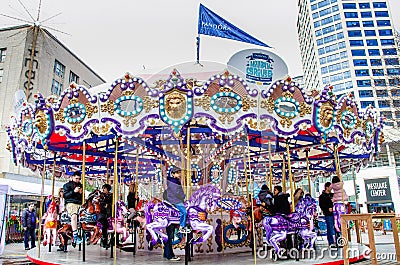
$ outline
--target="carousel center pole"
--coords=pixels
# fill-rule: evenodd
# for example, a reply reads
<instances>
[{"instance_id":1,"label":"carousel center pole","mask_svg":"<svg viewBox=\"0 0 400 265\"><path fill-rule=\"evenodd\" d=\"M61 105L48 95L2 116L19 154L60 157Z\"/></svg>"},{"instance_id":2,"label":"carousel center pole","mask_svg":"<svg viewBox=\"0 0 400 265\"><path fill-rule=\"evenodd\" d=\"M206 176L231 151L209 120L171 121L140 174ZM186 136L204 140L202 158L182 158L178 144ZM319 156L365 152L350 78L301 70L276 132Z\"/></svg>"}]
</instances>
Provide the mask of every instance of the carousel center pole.
<instances>
[{"instance_id":1,"label":"carousel center pole","mask_svg":"<svg viewBox=\"0 0 400 265\"><path fill-rule=\"evenodd\" d=\"M39 220L42 220L43 214L44 192L44 187L46 168L46 148L45 146L44 152L43 169L41 183L41 187L40 206L40 216ZM41 243L42 227L41 222L39 222L38 239L37 238L38 244L38 259L40 259L41 249Z\"/></svg>"},{"instance_id":2,"label":"carousel center pole","mask_svg":"<svg viewBox=\"0 0 400 265\"><path fill-rule=\"evenodd\" d=\"M308 187L308 191L311 196L311 180L310 175L309 160L309 150L306 150L306 163L307 171Z\"/></svg>"},{"instance_id":3,"label":"carousel center pole","mask_svg":"<svg viewBox=\"0 0 400 265\"><path fill-rule=\"evenodd\" d=\"M289 142L287 139L286 144L287 156L288 166L288 170L290 186L291 199L292 211L296 210L295 209L294 200L294 186L292 173L291 168L291 160L290 153Z\"/></svg>"},{"instance_id":4,"label":"carousel center pole","mask_svg":"<svg viewBox=\"0 0 400 265\"><path fill-rule=\"evenodd\" d=\"M114 178L113 189L114 191L113 196L112 211L112 215L114 219L114 240L113 257L114 263L112 264L116 265L116 259L117 247L116 249L117 243L117 239L116 226L117 228L116 222L117 224L116 212L117 208L116 205L118 197L118 172L117 168L118 164L118 151L119 141L117 137L116 136L115 143L115 147L114 166Z\"/></svg>"}]
</instances>

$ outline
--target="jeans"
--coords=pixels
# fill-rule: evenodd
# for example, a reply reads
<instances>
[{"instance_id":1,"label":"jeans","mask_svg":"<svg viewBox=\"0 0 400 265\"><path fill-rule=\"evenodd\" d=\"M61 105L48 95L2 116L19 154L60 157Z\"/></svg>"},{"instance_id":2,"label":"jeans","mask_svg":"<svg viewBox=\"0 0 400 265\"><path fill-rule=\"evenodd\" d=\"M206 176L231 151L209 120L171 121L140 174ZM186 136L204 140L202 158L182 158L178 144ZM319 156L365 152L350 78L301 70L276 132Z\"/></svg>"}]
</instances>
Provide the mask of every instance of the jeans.
<instances>
[{"instance_id":1,"label":"jeans","mask_svg":"<svg viewBox=\"0 0 400 265\"><path fill-rule=\"evenodd\" d=\"M173 258L175 256L173 250L172 245L174 234L175 229L175 225L169 225L166 229L167 234L168 238L164 245L164 255L163 253L164 258L169 259Z\"/></svg>"},{"instance_id":2,"label":"jeans","mask_svg":"<svg viewBox=\"0 0 400 265\"><path fill-rule=\"evenodd\" d=\"M179 210L180 214L180 227L184 227L186 225L187 213L186 209L183 203L177 203L179 204L175 204L175 207Z\"/></svg>"},{"instance_id":3,"label":"jeans","mask_svg":"<svg viewBox=\"0 0 400 265\"><path fill-rule=\"evenodd\" d=\"M29 248L29 244L28 242L30 236L31 242L31 248L34 248L35 246L35 240L36 242L35 233L35 228L28 227L24 232L24 244L25 248Z\"/></svg>"},{"instance_id":4,"label":"jeans","mask_svg":"<svg viewBox=\"0 0 400 265\"><path fill-rule=\"evenodd\" d=\"M332 216L324 216L326 222L327 230L327 237L329 245L335 244L333 235L335 235L334 222L334 217Z\"/></svg>"}]
</instances>

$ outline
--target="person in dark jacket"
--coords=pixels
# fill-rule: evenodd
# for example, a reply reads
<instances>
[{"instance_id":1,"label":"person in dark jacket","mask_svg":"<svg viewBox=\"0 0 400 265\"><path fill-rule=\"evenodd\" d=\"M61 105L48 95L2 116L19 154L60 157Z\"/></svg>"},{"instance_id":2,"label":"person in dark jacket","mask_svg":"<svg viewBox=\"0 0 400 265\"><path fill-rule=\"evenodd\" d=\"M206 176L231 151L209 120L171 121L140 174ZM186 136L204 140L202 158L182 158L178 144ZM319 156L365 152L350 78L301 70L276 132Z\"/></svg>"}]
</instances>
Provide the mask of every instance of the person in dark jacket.
<instances>
[{"instance_id":1,"label":"person in dark jacket","mask_svg":"<svg viewBox=\"0 0 400 265\"><path fill-rule=\"evenodd\" d=\"M268 211L266 212L272 213L273 203L273 195L266 184L264 184L261 188L260 193L259 191L258 197L261 202L261 206L265 209Z\"/></svg>"},{"instance_id":2,"label":"person in dark jacket","mask_svg":"<svg viewBox=\"0 0 400 265\"><path fill-rule=\"evenodd\" d=\"M24 231L24 242L25 250L30 250L28 241L30 236L31 242L31 248L35 248L35 233L37 217L34 204L32 202L24 211L22 217L22 224Z\"/></svg>"},{"instance_id":3,"label":"person in dark jacket","mask_svg":"<svg viewBox=\"0 0 400 265\"><path fill-rule=\"evenodd\" d=\"M182 187L180 177L181 179L181 169L174 167L170 172L170 176L167 177L167 181L166 200L175 206L179 210L180 214L180 226L179 233L186 233L190 232L190 229L186 227L187 211L184 205L185 195Z\"/></svg>"},{"instance_id":4,"label":"person in dark jacket","mask_svg":"<svg viewBox=\"0 0 400 265\"><path fill-rule=\"evenodd\" d=\"M102 185L103 196L104 194L104 199L101 205L101 210L97 217L98 222L102 224L102 238L100 243L104 248L108 248L110 247L107 239L108 223L108 218L112 216L112 202L113 194L109 191L111 191L111 185L107 184Z\"/></svg>"},{"instance_id":5,"label":"person in dark jacket","mask_svg":"<svg viewBox=\"0 0 400 265\"><path fill-rule=\"evenodd\" d=\"M282 192L282 187L280 186L275 186L274 189L274 204L273 209L274 213L278 214L278 213L282 214L286 214L286 215L290 214L290 204L288 199L290 195Z\"/></svg>"},{"instance_id":6,"label":"person in dark jacket","mask_svg":"<svg viewBox=\"0 0 400 265\"><path fill-rule=\"evenodd\" d=\"M75 172L72 177L72 180L63 185L64 194L64 198L68 214L71 216L71 225L73 232L73 240L75 244L81 244L82 240L80 236L78 236L77 227L77 221L78 217L77 216L79 208L82 204L82 199L83 187L80 182L81 178L81 172Z\"/></svg>"},{"instance_id":7,"label":"person in dark jacket","mask_svg":"<svg viewBox=\"0 0 400 265\"><path fill-rule=\"evenodd\" d=\"M330 182L326 182L324 187L326 188L324 190L319 197L319 205L324 215L324 218L326 222L327 230L327 237L329 245L329 246L333 247L335 246L334 242L334 238L333 236L335 233L334 226L333 205L332 199L333 195L331 192L332 187Z\"/></svg>"}]
</instances>

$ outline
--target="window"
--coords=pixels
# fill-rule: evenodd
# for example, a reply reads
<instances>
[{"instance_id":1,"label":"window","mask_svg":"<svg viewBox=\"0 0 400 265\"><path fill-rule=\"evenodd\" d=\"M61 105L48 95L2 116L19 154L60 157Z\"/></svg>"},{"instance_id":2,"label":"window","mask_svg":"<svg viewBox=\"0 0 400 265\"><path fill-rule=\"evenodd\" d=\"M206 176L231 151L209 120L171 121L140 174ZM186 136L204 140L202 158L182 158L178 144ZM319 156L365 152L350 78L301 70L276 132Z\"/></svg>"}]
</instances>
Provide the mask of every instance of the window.
<instances>
[{"instance_id":1,"label":"window","mask_svg":"<svg viewBox=\"0 0 400 265\"><path fill-rule=\"evenodd\" d=\"M388 65L399 65L399 58L389 58L385 59L385 64Z\"/></svg>"},{"instance_id":2,"label":"window","mask_svg":"<svg viewBox=\"0 0 400 265\"><path fill-rule=\"evenodd\" d=\"M60 95L62 90L62 86L63 87L61 83L56 80L53 79L52 83L52 87L51 90L52 94L56 95Z\"/></svg>"},{"instance_id":3,"label":"window","mask_svg":"<svg viewBox=\"0 0 400 265\"><path fill-rule=\"evenodd\" d=\"M354 66L368 66L367 61L366 59L357 59L353 60L353 62Z\"/></svg>"},{"instance_id":4,"label":"window","mask_svg":"<svg viewBox=\"0 0 400 265\"><path fill-rule=\"evenodd\" d=\"M393 100L393 106L396 107L400 107L400 100Z\"/></svg>"},{"instance_id":5,"label":"window","mask_svg":"<svg viewBox=\"0 0 400 265\"><path fill-rule=\"evenodd\" d=\"M384 76L384 70L382 69L372 69L373 75L374 76Z\"/></svg>"},{"instance_id":6,"label":"window","mask_svg":"<svg viewBox=\"0 0 400 265\"><path fill-rule=\"evenodd\" d=\"M368 52L370 56L380 56L380 52L379 49L368 49Z\"/></svg>"},{"instance_id":7,"label":"window","mask_svg":"<svg viewBox=\"0 0 400 265\"><path fill-rule=\"evenodd\" d=\"M374 22L372 21L363 21L363 26L366 27L374 27Z\"/></svg>"},{"instance_id":8,"label":"window","mask_svg":"<svg viewBox=\"0 0 400 265\"><path fill-rule=\"evenodd\" d=\"M65 70L65 66L59 62L60 61L55 60L54 69L54 73L58 76L62 78L64 77Z\"/></svg>"},{"instance_id":9,"label":"window","mask_svg":"<svg viewBox=\"0 0 400 265\"><path fill-rule=\"evenodd\" d=\"M69 83L76 82L74 83L79 84L79 76L74 73L75 72L70 71L69 78Z\"/></svg>"},{"instance_id":10,"label":"window","mask_svg":"<svg viewBox=\"0 0 400 265\"><path fill-rule=\"evenodd\" d=\"M357 86L360 87L371 87L371 80L357 80Z\"/></svg>"},{"instance_id":11,"label":"window","mask_svg":"<svg viewBox=\"0 0 400 265\"><path fill-rule=\"evenodd\" d=\"M337 23L335 26L336 30L338 30L342 29L342 24L341 23Z\"/></svg>"},{"instance_id":12,"label":"window","mask_svg":"<svg viewBox=\"0 0 400 265\"><path fill-rule=\"evenodd\" d=\"M379 34L379 36L393 36L393 33L391 29L386 29L384 30L378 30Z\"/></svg>"},{"instance_id":13,"label":"window","mask_svg":"<svg viewBox=\"0 0 400 265\"><path fill-rule=\"evenodd\" d=\"M366 54L364 49L358 49L356 50L351 50L352 54L352 56L365 56Z\"/></svg>"},{"instance_id":14,"label":"window","mask_svg":"<svg viewBox=\"0 0 400 265\"><path fill-rule=\"evenodd\" d=\"M389 17L388 11L375 11L374 14L375 12L375 17Z\"/></svg>"},{"instance_id":15,"label":"window","mask_svg":"<svg viewBox=\"0 0 400 265\"><path fill-rule=\"evenodd\" d=\"M395 111L395 116L396 118L400 118L400 111Z\"/></svg>"},{"instance_id":16,"label":"window","mask_svg":"<svg viewBox=\"0 0 400 265\"><path fill-rule=\"evenodd\" d=\"M386 82L385 79L375 79L374 81L374 85L377 86L386 86ZM377 94L378 96L378 92L377 90ZM386 95L387 97L387 92Z\"/></svg>"},{"instance_id":17,"label":"window","mask_svg":"<svg viewBox=\"0 0 400 265\"><path fill-rule=\"evenodd\" d=\"M363 40L351 40L349 41L350 45L351 46L364 46ZM368 43L368 40L367 41Z\"/></svg>"},{"instance_id":18,"label":"window","mask_svg":"<svg viewBox=\"0 0 400 265\"><path fill-rule=\"evenodd\" d=\"M381 66L382 64L382 63L381 59L370 59L370 62L371 66Z\"/></svg>"},{"instance_id":19,"label":"window","mask_svg":"<svg viewBox=\"0 0 400 265\"><path fill-rule=\"evenodd\" d=\"M362 101L360 102L361 104L361 108L366 108L370 106L370 105L375 107L375 105L374 101Z\"/></svg>"},{"instance_id":20,"label":"window","mask_svg":"<svg viewBox=\"0 0 400 265\"><path fill-rule=\"evenodd\" d=\"M368 3L359 3L359 8L362 9L366 9L370 8L370 4Z\"/></svg>"},{"instance_id":21,"label":"window","mask_svg":"<svg viewBox=\"0 0 400 265\"><path fill-rule=\"evenodd\" d=\"M390 102L386 100L379 100L378 103L379 108L389 108L390 106Z\"/></svg>"},{"instance_id":22,"label":"window","mask_svg":"<svg viewBox=\"0 0 400 265\"><path fill-rule=\"evenodd\" d=\"M1 50L0 48L0 62L5 62L6 57L6 53L7 49L6 48L2 48Z\"/></svg>"},{"instance_id":23,"label":"window","mask_svg":"<svg viewBox=\"0 0 400 265\"><path fill-rule=\"evenodd\" d=\"M373 97L373 91L371 90L359 90L359 96L360 98Z\"/></svg>"},{"instance_id":24,"label":"window","mask_svg":"<svg viewBox=\"0 0 400 265\"><path fill-rule=\"evenodd\" d=\"M0 69L0 84L3 80L4 72L4 69Z\"/></svg>"},{"instance_id":25,"label":"window","mask_svg":"<svg viewBox=\"0 0 400 265\"><path fill-rule=\"evenodd\" d=\"M374 2L373 5L374 8L387 8L387 6L385 2Z\"/></svg>"},{"instance_id":26,"label":"window","mask_svg":"<svg viewBox=\"0 0 400 265\"><path fill-rule=\"evenodd\" d=\"M312 11L317 9L317 7L318 9L317 4L313 4L311 7L311 9Z\"/></svg>"},{"instance_id":27,"label":"window","mask_svg":"<svg viewBox=\"0 0 400 265\"><path fill-rule=\"evenodd\" d=\"M321 25L325 25L329 23L333 22L333 18L331 16L326 18L325 18L321 20Z\"/></svg>"},{"instance_id":28,"label":"window","mask_svg":"<svg viewBox=\"0 0 400 265\"><path fill-rule=\"evenodd\" d=\"M360 70L355 70L356 77L357 76L369 76L369 70L367 69L362 69Z\"/></svg>"},{"instance_id":29,"label":"window","mask_svg":"<svg viewBox=\"0 0 400 265\"><path fill-rule=\"evenodd\" d=\"M317 19L319 16L318 12L316 12L312 14L313 19Z\"/></svg>"},{"instance_id":30,"label":"window","mask_svg":"<svg viewBox=\"0 0 400 265\"><path fill-rule=\"evenodd\" d=\"M346 26L349 27L360 27L360 25L359 21L346 21Z\"/></svg>"},{"instance_id":31,"label":"window","mask_svg":"<svg viewBox=\"0 0 400 265\"><path fill-rule=\"evenodd\" d=\"M364 18L371 18L372 17L372 13L369 11L367 12L361 12L361 17Z\"/></svg>"},{"instance_id":32,"label":"window","mask_svg":"<svg viewBox=\"0 0 400 265\"><path fill-rule=\"evenodd\" d=\"M369 39L371 40L366 40L367 46L378 46L378 43L376 39Z\"/></svg>"},{"instance_id":33,"label":"window","mask_svg":"<svg viewBox=\"0 0 400 265\"><path fill-rule=\"evenodd\" d=\"M327 15L331 13L331 8L327 8L327 9L322 10L319 12L319 16L321 17Z\"/></svg>"},{"instance_id":34,"label":"window","mask_svg":"<svg viewBox=\"0 0 400 265\"><path fill-rule=\"evenodd\" d=\"M347 54L347 53L345 50L344 52L340 52L340 58L342 58L343 59L348 57Z\"/></svg>"},{"instance_id":35,"label":"window","mask_svg":"<svg viewBox=\"0 0 400 265\"><path fill-rule=\"evenodd\" d=\"M344 12L345 18L358 18L358 13L356 12Z\"/></svg>"},{"instance_id":36,"label":"window","mask_svg":"<svg viewBox=\"0 0 400 265\"><path fill-rule=\"evenodd\" d=\"M394 79L389 79L389 84L392 86L399 86L400 84L400 79L398 78ZM400 90L397 90L398 95L397 93L396 95L394 94L393 93L394 89L393 91L392 89L392 95L395 96L400 96Z\"/></svg>"},{"instance_id":37,"label":"window","mask_svg":"<svg viewBox=\"0 0 400 265\"><path fill-rule=\"evenodd\" d=\"M351 37L360 37L362 36L361 31L362 30L349 30L348 32L348 36Z\"/></svg>"},{"instance_id":38,"label":"window","mask_svg":"<svg viewBox=\"0 0 400 265\"><path fill-rule=\"evenodd\" d=\"M343 9L356 9L357 8L355 3L343 3Z\"/></svg>"},{"instance_id":39,"label":"window","mask_svg":"<svg viewBox=\"0 0 400 265\"><path fill-rule=\"evenodd\" d=\"M377 97L388 97L388 91L386 90L376 90Z\"/></svg>"},{"instance_id":40,"label":"window","mask_svg":"<svg viewBox=\"0 0 400 265\"><path fill-rule=\"evenodd\" d=\"M377 26L391 26L391 24L389 20L377 20Z\"/></svg>"},{"instance_id":41,"label":"window","mask_svg":"<svg viewBox=\"0 0 400 265\"><path fill-rule=\"evenodd\" d=\"M396 75L400 75L400 68L387 68L387 74L390 76Z\"/></svg>"},{"instance_id":42,"label":"window","mask_svg":"<svg viewBox=\"0 0 400 265\"><path fill-rule=\"evenodd\" d=\"M375 30L365 30L364 32L365 36L376 36L376 34Z\"/></svg>"},{"instance_id":43,"label":"window","mask_svg":"<svg viewBox=\"0 0 400 265\"><path fill-rule=\"evenodd\" d=\"M381 39L381 44L382 46L395 45L395 43L394 39Z\"/></svg>"},{"instance_id":44,"label":"window","mask_svg":"<svg viewBox=\"0 0 400 265\"><path fill-rule=\"evenodd\" d=\"M397 52L395 48L390 48L392 49L382 49L383 54L386 55L397 55Z\"/></svg>"},{"instance_id":45,"label":"window","mask_svg":"<svg viewBox=\"0 0 400 265\"><path fill-rule=\"evenodd\" d=\"M335 31L335 29L333 25L332 26L326 27L322 29L323 34L327 34L331 32Z\"/></svg>"},{"instance_id":46,"label":"window","mask_svg":"<svg viewBox=\"0 0 400 265\"><path fill-rule=\"evenodd\" d=\"M315 32L316 36L317 37L318 37L322 35L322 30L318 30Z\"/></svg>"},{"instance_id":47,"label":"window","mask_svg":"<svg viewBox=\"0 0 400 265\"><path fill-rule=\"evenodd\" d=\"M392 112L390 111L382 111L381 110L380 115L388 119L392 119Z\"/></svg>"},{"instance_id":48,"label":"window","mask_svg":"<svg viewBox=\"0 0 400 265\"><path fill-rule=\"evenodd\" d=\"M354 88L353 87L353 85L352 81L347 81L345 84L346 89Z\"/></svg>"}]
</instances>

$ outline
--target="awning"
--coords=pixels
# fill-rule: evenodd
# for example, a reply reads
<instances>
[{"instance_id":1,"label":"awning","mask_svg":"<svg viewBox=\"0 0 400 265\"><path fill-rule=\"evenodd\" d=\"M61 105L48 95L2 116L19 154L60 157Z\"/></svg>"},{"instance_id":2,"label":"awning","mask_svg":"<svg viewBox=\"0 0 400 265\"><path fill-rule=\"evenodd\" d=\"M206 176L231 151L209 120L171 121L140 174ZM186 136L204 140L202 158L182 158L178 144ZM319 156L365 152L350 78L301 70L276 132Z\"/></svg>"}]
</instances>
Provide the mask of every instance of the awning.
<instances>
[{"instance_id":1,"label":"awning","mask_svg":"<svg viewBox=\"0 0 400 265\"><path fill-rule=\"evenodd\" d=\"M0 194L17 195L31 195L40 196L42 187L41 184L14 180L8 179L0 178ZM44 191L43 195L47 196L51 194L52 192L52 186L50 185L44 185ZM59 188L61 188L61 186L55 186L54 190L56 194L57 193Z\"/></svg>"}]
</instances>

